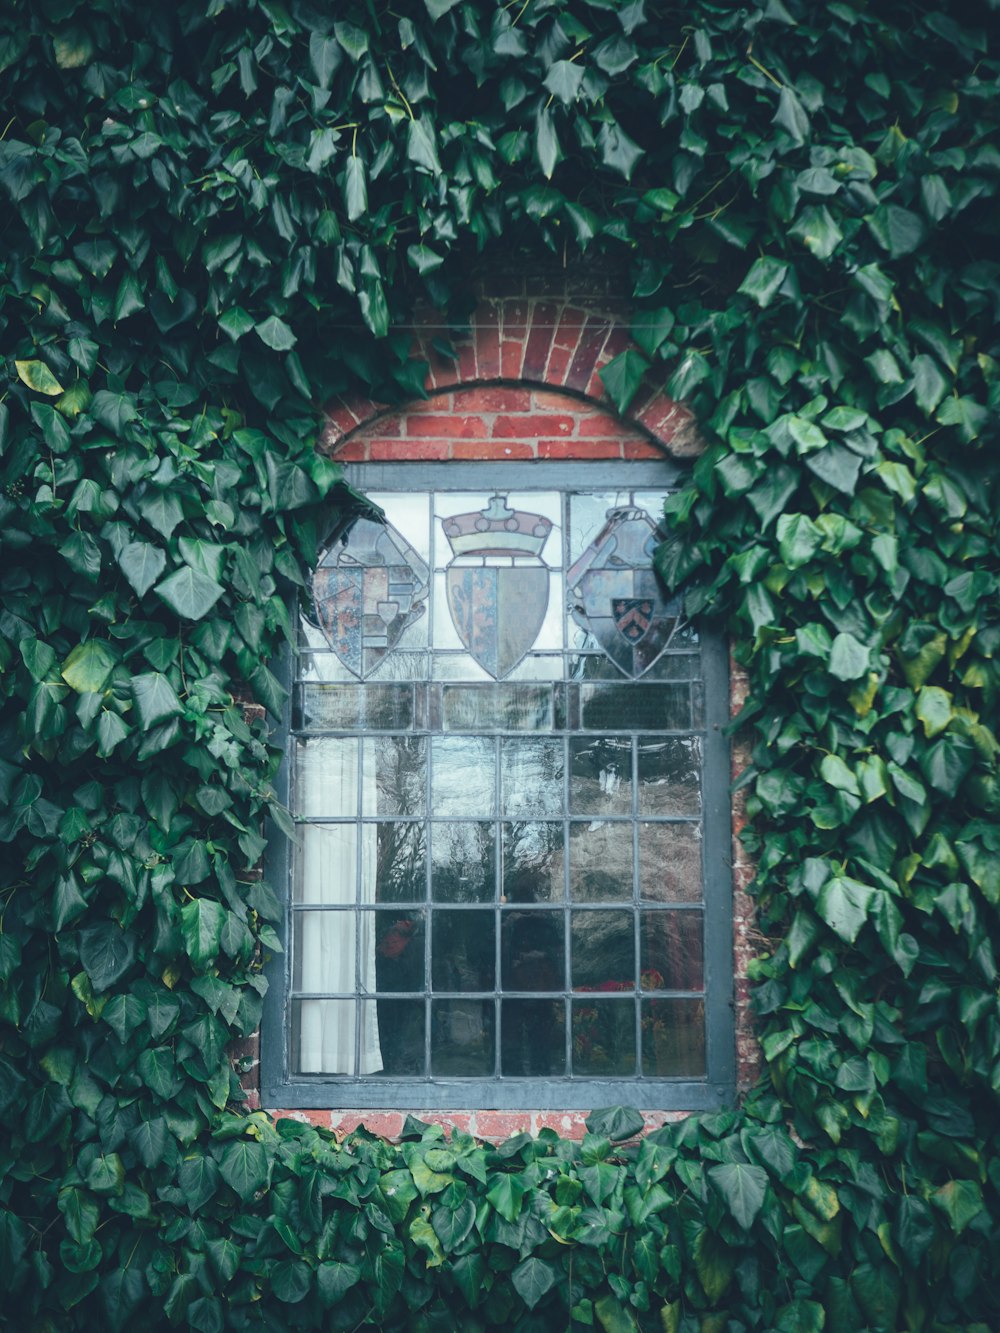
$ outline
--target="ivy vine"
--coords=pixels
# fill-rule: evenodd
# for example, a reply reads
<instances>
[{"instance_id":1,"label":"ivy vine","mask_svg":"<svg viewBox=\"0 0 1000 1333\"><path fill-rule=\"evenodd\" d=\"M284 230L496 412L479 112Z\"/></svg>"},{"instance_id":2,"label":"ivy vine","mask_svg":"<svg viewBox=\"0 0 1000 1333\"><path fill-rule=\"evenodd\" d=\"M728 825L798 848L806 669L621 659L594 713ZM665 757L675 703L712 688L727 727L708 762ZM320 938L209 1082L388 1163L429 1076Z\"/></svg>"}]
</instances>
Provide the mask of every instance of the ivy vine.
<instances>
[{"instance_id":1,"label":"ivy vine","mask_svg":"<svg viewBox=\"0 0 1000 1333\"><path fill-rule=\"evenodd\" d=\"M992 6L778 0L674 6L653 0L400 1L214 0L8 0L0 17L2 268L0 275L0 696L0 1265L8 1326L33 1330L150 1328L657 1329L672 1333L956 1333L997 1327L1000 1025L995 948L1000 900L997 458L998 370L998 54ZM322 402L343 391L399 401L422 393L423 370L399 325L417 298L460 314L469 262L523 251L628 258L634 280L635 346L605 372L607 389L622 410L648 373L695 407L709 446L670 508L660 570L696 610L722 610L752 685L742 720L755 739L748 789L759 922L772 944L753 965L765 1074L742 1109L688 1119L637 1142L631 1112L595 1114L583 1145L521 1136L495 1149L409 1121L400 1146L245 1114L227 1047L260 1021L262 954L277 948L278 902L258 874L264 817L286 830L271 784L278 756L241 701L282 706L273 662L290 630L288 608L334 512L359 501L314 447Z\"/></svg>"}]
</instances>

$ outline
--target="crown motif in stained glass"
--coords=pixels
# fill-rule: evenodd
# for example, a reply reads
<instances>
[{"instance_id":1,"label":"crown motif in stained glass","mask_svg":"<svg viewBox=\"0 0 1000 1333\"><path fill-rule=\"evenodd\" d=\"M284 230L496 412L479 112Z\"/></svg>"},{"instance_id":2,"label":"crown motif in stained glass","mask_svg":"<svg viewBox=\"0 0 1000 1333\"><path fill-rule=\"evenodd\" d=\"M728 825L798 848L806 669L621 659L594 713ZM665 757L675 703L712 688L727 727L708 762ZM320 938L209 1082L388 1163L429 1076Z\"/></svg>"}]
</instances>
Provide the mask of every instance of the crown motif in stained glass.
<instances>
[{"instance_id":1,"label":"crown motif in stained glass","mask_svg":"<svg viewBox=\"0 0 1000 1333\"><path fill-rule=\"evenodd\" d=\"M461 556L506 556L539 557L552 528L552 522L543 516L521 510L513 510L508 507L506 497L495 494L485 509L452 516L443 521L443 531L456 557Z\"/></svg>"}]
</instances>

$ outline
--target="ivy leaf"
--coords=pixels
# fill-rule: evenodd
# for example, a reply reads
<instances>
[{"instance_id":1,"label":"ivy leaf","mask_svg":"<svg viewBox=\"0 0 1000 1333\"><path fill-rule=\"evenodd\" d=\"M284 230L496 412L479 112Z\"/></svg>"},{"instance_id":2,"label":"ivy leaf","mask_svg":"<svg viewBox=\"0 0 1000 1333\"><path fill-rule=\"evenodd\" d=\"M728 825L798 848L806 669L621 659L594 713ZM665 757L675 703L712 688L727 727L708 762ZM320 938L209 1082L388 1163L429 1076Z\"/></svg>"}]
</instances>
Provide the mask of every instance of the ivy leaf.
<instances>
[{"instance_id":1,"label":"ivy leaf","mask_svg":"<svg viewBox=\"0 0 1000 1333\"><path fill-rule=\"evenodd\" d=\"M265 345L276 351L286 351L295 346L297 339L288 325L275 314L253 326L258 336Z\"/></svg>"},{"instance_id":2,"label":"ivy leaf","mask_svg":"<svg viewBox=\"0 0 1000 1333\"><path fill-rule=\"evenodd\" d=\"M212 899L196 898L184 904L181 913L181 927L187 953L197 971L203 970L219 955L223 928L227 917L226 909L218 902Z\"/></svg>"},{"instance_id":3,"label":"ivy leaf","mask_svg":"<svg viewBox=\"0 0 1000 1333\"><path fill-rule=\"evenodd\" d=\"M842 630L833 640L828 666L829 672L842 682L858 679L869 669L870 650L850 633Z\"/></svg>"},{"instance_id":4,"label":"ivy leaf","mask_svg":"<svg viewBox=\"0 0 1000 1333\"><path fill-rule=\"evenodd\" d=\"M920 247L926 236L926 226L919 215L896 204L887 204L879 207L867 220L868 226L877 243L895 259L912 253Z\"/></svg>"},{"instance_id":5,"label":"ivy leaf","mask_svg":"<svg viewBox=\"0 0 1000 1333\"><path fill-rule=\"evenodd\" d=\"M162 572L167 563L165 553L153 544L136 541L128 544L122 548L117 557L119 566L138 597L143 597Z\"/></svg>"},{"instance_id":6,"label":"ivy leaf","mask_svg":"<svg viewBox=\"0 0 1000 1333\"><path fill-rule=\"evenodd\" d=\"M929 739L937 735L948 727L954 715L952 704L953 695L939 687L926 685L918 692L915 710L916 717L923 723L925 737Z\"/></svg>"},{"instance_id":7,"label":"ivy leaf","mask_svg":"<svg viewBox=\"0 0 1000 1333\"><path fill-rule=\"evenodd\" d=\"M834 876L825 883L819 893L816 904L818 914L834 932L849 944L853 944L866 920L875 891L868 886L846 876Z\"/></svg>"},{"instance_id":8,"label":"ivy leaf","mask_svg":"<svg viewBox=\"0 0 1000 1333\"><path fill-rule=\"evenodd\" d=\"M113 393L102 389L94 395L90 410L95 419L117 436L121 436L126 425L138 418L138 411L131 397L124 393Z\"/></svg>"},{"instance_id":9,"label":"ivy leaf","mask_svg":"<svg viewBox=\"0 0 1000 1333\"><path fill-rule=\"evenodd\" d=\"M118 660L118 656L109 645L99 640L89 640L74 648L63 663L61 674L66 683L78 693L95 692L102 690Z\"/></svg>"},{"instance_id":10,"label":"ivy leaf","mask_svg":"<svg viewBox=\"0 0 1000 1333\"><path fill-rule=\"evenodd\" d=\"M436 176L441 175L442 169L437 150L435 134L432 123L429 119L423 117L412 119L409 124L406 148L407 158L417 166Z\"/></svg>"},{"instance_id":11,"label":"ivy leaf","mask_svg":"<svg viewBox=\"0 0 1000 1333\"><path fill-rule=\"evenodd\" d=\"M644 151L616 122L604 123L598 135L598 143L601 150L604 165L619 173L626 181L630 181L635 168Z\"/></svg>"},{"instance_id":12,"label":"ivy leaf","mask_svg":"<svg viewBox=\"0 0 1000 1333\"><path fill-rule=\"evenodd\" d=\"M155 671L134 676L131 683L132 692L142 729L147 730L168 718L183 711L183 707L168 679L162 674Z\"/></svg>"},{"instance_id":13,"label":"ivy leaf","mask_svg":"<svg viewBox=\"0 0 1000 1333\"><path fill-rule=\"evenodd\" d=\"M158 584L153 591L180 616L190 620L201 620L212 608L225 591L222 585L199 570L185 566Z\"/></svg>"},{"instance_id":14,"label":"ivy leaf","mask_svg":"<svg viewBox=\"0 0 1000 1333\"><path fill-rule=\"evenodd\" d=\"M98 992L106 990L124 975L132 965L135 958L135 936L129 931L124 930L116 921L106 921L81 929L79 933L80 961L90 980L93 989Z\"/></svg>"},{"instance_id":15,"label":"ivy leaf","mask_svg":"<svg viewBox=\"0 0 1000 1333\"><path fill-rule=\"evenodd\" d=\"M782 86L779 103L772 122L785 132L795 145L800 146L804 145L810 133L810 120L795 92L789 86Z\"/></svg>"},{"instance_id":16,"label":"ivy leaf","mask_svg":"<svg viewBox=\"0 0 1000 1333\"><path fill-rule=\"evenodd\" d=\"M738 1163L724 1163L709 1168L707 1175L713 1185L726 1204L735 1221L746 1231L750 1228L763 1206L768 1182L767 1172L760 1166Z\"/></svg>"},{"instance_id":17,"label":"ivy leaf","mask_svg":"<svg viewBox=\"0 0 1000 1333\"><path fill-rule=\"evenodd\" d=\"M618 412L624 414L639 388L646 373L650 369L649 362L633 348L628 348L599 371L599 375Z\"/></svg>"},{"instance_id":18,"label":"ivy leaf","mask_svg":"<svg viewBox=\"0 0 1000 1333\"><path fill-rule=\"evenodd\" d=\"M343 187L346 212L350 221L356 221L365 215L368 209L367 181L364 160L356 155L349 157L345 165L344 185Z\"/></svg>"},{"instance_id":19,"label":"ivy leaf","mask_svg":"<svg viewBox=\"0 0 1000 1333\"><path fill-rule=\"evenodd\" d=\"M255 327L255 322L248 312L239 305L223 312L218 318L218 325L232 341L236 342Z\"/></svg>"},{"instance_id":20,"label":"ivy leaf","mask_svg":"<svg viewBox=\"0 0 1000 1333\"><path fill-rule=\"evenodd\" d=\"M268 1165L265 1151L259 1143L242 1139L229 1144L223 1152L218 1166L223 1179L245 1203L251 1200L254 1194L266 1184L268 1177Z\"/></svg>"},{"instance_id":21,"label":"ivy leaf","mask_svg":"<svg viewBox=\"0 0 1000 1333\"><path fill-rule=\"evenodd\" d=\"M309 60L318 87L325 91L331 87L333 77L342 61L340 45L335 38L328 37L319 32L311 32L309 42Z\"/></svg>"},{"instance_id":22,"label":"ivy leaf","mask_svg":"<svg viewBox=\"0 0 1000 1333\"><path fill-rule=\"evenodd\" d=\"M555 1265L537 1257L529 1257L517 1266L511 1274L512 1283L529 1310L534 1310L541 1299L556 1284L557 1276Z\"/></svg>"},{"instance_id":23,"label":"ivy leaf","mask_svg":"<svg viewBox=\"0 0 1000 1333\"><path fill-rule=\"evenodd\" d=\"M645 1124L641 1114L632 1107L616 1106L593 1111L586 1119L585 1124L589 1134L615 1142L624 1141L642 1133Z\"/></svg>"},{"instance_id":24,"label":"ivy leaf","mask_svg":"<svg viewBox=\"0 0 1000 1333\"><path fill-rule=\"evenodd\" d=\"M19 379L31 390L51 396L58 396L64 392L63 387L47 365L42 360L15 360L15 368Z\"/></svg>"},{"instance_id":25,"label":"ivy leaf","mask_svg":"<svg viewBox=\"0 0 1000 1333\"><path fill-rule=\"evenodd\" d=\"M784 281L789 268L788 264L767 255L756 260L737 290L748 296L761 308L766 308L771 302Z\"/></svg>"},{"instance_id":26,"label":"ivy leaf","mask_svg":"<svg viewBox=\"0 0 1000 1333\"><path fill-rule=\"evenodd\" d=\"M425 7L432 21L435 22L446 14L458 4L461 0L424 0Z\"/></svg>"},{"instance_id":27,"label":"ivy leaf","mask_svg":"<svg viewBox=\"0 0 1000 1333\"><path fill-rule=\"evenodd\" d=\"M556 166L564 156L560 145L553 118L549 109L543 106L536 113L535 146L537 160L546 179L551 179Z\"/></svg>"},{"instance_id":28,"label":"ivy leaf","mask_svg":"<svg viewBox=\"0 0 1000 1333\"><path fill-rule=\"evenodd\" d=\"M567 60L557 60L551 65L542 85L565 106L577 101L584 73L583 68L577 63Z\"/></svg>"}]
</instances>

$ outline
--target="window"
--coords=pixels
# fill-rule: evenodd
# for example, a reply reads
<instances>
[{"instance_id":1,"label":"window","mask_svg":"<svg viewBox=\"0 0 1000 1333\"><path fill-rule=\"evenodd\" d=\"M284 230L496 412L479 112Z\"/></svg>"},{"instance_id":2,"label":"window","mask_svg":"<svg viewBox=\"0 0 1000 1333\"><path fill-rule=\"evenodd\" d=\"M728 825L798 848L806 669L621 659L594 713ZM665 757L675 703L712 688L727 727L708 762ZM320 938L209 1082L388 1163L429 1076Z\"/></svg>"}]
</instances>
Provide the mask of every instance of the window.
<instances>
[{"instance_id":1,"label":"window","mask_svg":"<svg viewBox=\"0 0 1000 1333\"><path fill-rule=\"evenodd\" d=\"M299 827L298 845L279 850L270 874L288 888L286 952L273 968L263 1037L264 1095L269 1106L580 1107L612 1103L697 1109L731 1098L733 1088L732 955L730 912L726 662L719 634L685 623L650 567L670 464L473 464L363 466L351 477L385 513L385 523L362 518L318 553L311 613L301 619L286 761L287 800Z\"/></svg>"}]
</instances>

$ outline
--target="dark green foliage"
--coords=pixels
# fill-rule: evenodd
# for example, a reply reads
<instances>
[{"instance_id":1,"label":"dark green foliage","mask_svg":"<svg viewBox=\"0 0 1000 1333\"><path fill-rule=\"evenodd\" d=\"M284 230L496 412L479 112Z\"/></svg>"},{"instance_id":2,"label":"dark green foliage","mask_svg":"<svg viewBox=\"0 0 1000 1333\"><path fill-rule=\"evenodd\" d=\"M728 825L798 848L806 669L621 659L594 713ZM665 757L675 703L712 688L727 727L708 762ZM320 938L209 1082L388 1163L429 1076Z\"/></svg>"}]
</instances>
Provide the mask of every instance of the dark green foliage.
<instances>
[{"instance_id":1,"label":"dark green foliage","mask_svg":"<svg viewBox=\"0 0 1000 1333\"><path fill-rule=\"evenodd\" d=\"M0 672L0 1114L0 1263L7 1321L21 1330L141 1328L654 1329L669 1333L986 1332L998 1326L1000 1050L996 955L1000 875L997 647L998 178L996 13L987 7L768 1L747 6L582 0L370 2L10 0L0 17L3 368L0 372ZM692 1118L635 1144L629 1111L602 1112L579 1148L548 1135L492 1149L413 1124L399 1149L358 1132L345 1146L306 1126L233 1113L241 1096L226 1048L257 1025L278 904L256 875L277 756L239 701L282 705L273 665L317 544L355 498L313 448L321 402L340 391L398 400L417 393L421 374L396 326L417 298L461 304L468 259L524 249L630 257L639 345L603 372L609 394L624 409L647 368L697 409L709 447L670 509L660 569L697 610L725 612L751 685L743 720L756 739L748 786L760 925L771 942L753 965L766 1073L743 1110Z\"/></svg>"}]
</instances>

